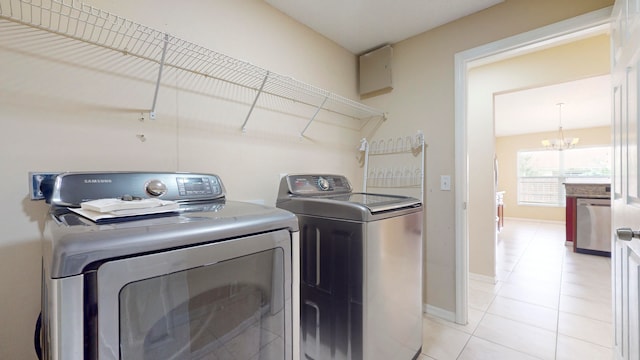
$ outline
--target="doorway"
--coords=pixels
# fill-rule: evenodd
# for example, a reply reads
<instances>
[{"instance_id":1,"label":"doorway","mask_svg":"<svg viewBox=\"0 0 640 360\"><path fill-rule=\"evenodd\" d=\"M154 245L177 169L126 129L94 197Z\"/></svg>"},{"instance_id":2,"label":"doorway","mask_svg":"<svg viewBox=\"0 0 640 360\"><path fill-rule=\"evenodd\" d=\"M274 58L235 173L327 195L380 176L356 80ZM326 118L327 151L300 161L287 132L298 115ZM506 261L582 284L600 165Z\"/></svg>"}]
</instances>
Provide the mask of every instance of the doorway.
<instances>
[{"instance_id":1,"label":"doorway","mask_svg":"<svg viewBox=\"0 0 640 360\"><path fill-rule=\"evenodd\" d=\"M518 55L544 48L562 41L570 41L575 38L586 36L591 33L599 31L609 26L611 8L606 8L502 40L475 48L456 54L455 59L455 162L456 176L455 180L456 194L456 208L455 212L456 222L456 311L455 322L462 324L467 322L469 259L469 233L470 213L468 208L470 187L468 175L470 173L468 157L470 152L468 137L470 126L467 115L468 107L468 72L471 67L480 64L486 64ZM493 160L493 152L489 152L488 156ZM494 135L491 131L491 142Z\"/></svg>"}]
</instances>

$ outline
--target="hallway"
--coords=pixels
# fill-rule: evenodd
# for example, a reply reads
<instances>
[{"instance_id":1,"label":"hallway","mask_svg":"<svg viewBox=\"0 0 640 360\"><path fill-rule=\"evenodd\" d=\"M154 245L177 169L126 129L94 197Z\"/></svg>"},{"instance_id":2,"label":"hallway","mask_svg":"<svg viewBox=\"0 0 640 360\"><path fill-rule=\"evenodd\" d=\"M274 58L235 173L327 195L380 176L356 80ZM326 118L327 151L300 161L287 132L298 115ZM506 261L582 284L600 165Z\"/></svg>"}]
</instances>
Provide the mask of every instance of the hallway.
<instances>
[{"instance_id":1,"label":"hallway","mask_svg":"<svg viewBox=\"0 0 640 360\"><path fill-rule=\"evenodd\" d=\"M573 253L571 246L565 246L565 224L538 222L506 218L504 228L499 235L497 251L497 284L469 279L469 324L462 326L426 315L424 321L424 340L422 360L479 359L499 360L534 359L562 360L569 359L612 359L612 333L610 258Z\"/></svg>"}]
</instances>

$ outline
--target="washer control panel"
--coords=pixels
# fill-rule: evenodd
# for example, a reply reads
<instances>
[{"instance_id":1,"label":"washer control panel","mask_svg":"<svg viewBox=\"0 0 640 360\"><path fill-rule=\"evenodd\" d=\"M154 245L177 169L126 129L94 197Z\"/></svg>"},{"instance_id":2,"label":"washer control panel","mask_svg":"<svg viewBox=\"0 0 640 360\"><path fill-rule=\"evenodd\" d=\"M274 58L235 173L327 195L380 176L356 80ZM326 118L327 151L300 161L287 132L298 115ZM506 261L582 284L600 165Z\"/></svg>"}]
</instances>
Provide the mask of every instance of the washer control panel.
<instances>
[{"instance_id":1,"label":"washer control panel","mask_svg":"<svg viewBox=\"0 0 640 360\"><path fill-rule=\"evenodd\" d=\"M313 195L330 194L349 193L352 191L352 187L346 177L338 175L303 174L299 175L287 175L286 179L290 193L298 195Z\"/></svg>"}]
</instances>

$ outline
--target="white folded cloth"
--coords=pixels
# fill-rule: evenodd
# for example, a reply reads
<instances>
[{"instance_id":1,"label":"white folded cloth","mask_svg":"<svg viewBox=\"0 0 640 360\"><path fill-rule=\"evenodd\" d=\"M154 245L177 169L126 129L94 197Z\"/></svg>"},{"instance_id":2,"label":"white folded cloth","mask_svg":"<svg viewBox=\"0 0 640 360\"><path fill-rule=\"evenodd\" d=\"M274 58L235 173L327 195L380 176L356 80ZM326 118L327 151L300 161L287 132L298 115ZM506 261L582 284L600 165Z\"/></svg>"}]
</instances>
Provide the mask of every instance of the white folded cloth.
<instances>
[{"instance_id":1,"label":"white folded cloth","mask_svg":"<svg viewBox=\"0 0 640 360\"><path fill-rule=\"evenodd\" d=\"M80 203L81 209L102 213L116 213L121 212L133 215L137 212L134 210L141 210L140 213L146 213L145 209L152 209L161 207L163 210L177 209L178 205L175 201L163 200L152 198L137 200L125 200L114 198L109 198L105 199L99 199Z\"/></svg>"}]
</instances>

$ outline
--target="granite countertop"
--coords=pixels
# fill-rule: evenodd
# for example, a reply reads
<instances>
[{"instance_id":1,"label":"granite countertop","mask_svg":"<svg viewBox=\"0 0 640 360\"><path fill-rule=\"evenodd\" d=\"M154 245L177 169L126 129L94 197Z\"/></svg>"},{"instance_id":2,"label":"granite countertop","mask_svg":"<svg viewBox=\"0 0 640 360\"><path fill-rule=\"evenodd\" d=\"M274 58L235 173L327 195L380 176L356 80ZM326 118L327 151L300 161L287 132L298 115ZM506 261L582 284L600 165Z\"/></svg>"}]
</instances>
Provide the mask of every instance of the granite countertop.
<instances>
[{"instance_id":1,"label":"granite countertop","mask_svg":"<svg viewBox=\"0 0 640 360\"><path fill-rule=\"evenodd\" d=\"M577 182L575 183L565 183L566 196L571 197L577 197L600 198L611 198L611 188L610 183L581 183Z\"/></svg>"}]
</instances>

